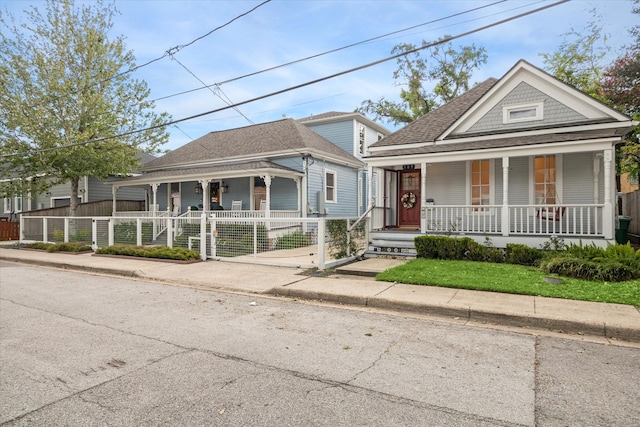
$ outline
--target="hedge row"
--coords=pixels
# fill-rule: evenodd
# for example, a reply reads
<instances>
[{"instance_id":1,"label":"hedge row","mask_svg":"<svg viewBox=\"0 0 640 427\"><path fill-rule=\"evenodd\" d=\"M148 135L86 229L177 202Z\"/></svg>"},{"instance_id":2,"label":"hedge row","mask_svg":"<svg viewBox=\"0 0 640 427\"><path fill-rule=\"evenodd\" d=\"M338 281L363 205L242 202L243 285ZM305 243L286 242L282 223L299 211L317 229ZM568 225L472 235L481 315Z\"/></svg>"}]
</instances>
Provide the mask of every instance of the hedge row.
<instances>
[{"instance_id":1,"label":"hedge row","mask_svg":"<svg viewBox=\"0 0 640 427\"><path fill-rule=\"evenodd\" d=\"M114 245L101 248L95 251L97 254L120 255L138 257L178 260L195 260L199 259L199 254L197 251L178 247L171 248L164 246L138 246Z\"/></svg>"},{"instance_id":2,"label":"hedge row","mask_svg":"<svg viewBox=\"0 0 640 427\"><path fill-rule=\"evenodd\" d=\"M567 246L563 244L564 250L543 250L526 246L522 244L507 244L505 250L493 247L488 239L486 244L480 244L469 238L457 238L441 236L417 236L414 241L418 257L436 259L479 261L499 263L504 262L541 268L546 272L568 277L601 281L624 281L640 278L640 250L636 251L629 244L623 245L610 245L606 248L601 248L592 244L587 246L572 244Z\"/></svg>"}]
</instances>

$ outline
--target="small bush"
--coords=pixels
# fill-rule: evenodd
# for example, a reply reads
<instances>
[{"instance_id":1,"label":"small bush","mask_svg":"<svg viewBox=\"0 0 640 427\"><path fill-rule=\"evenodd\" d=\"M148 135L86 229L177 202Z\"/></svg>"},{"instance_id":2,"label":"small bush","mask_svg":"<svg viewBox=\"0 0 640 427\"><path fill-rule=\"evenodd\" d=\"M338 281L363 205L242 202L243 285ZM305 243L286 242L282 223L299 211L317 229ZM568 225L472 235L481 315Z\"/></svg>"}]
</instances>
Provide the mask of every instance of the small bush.
<instances>
[{"instance_id":1,"label":"small bush","mask_svg":"<svg viewBox=\"0 0 640 427\"><path fill-rule=\"evenodd\" d=\"M617 282L631 280L639 276L637 271L630 268L615 260L599 261L588 260L576 257L569 254L566 254L543 261L541 266L544 271L562 276L595 281L600 281Z\"/></svg>"},{"instance_id":2,"label":"small bush","mask_svg":"<svg viewBox=\"0 0 640 427\"><path fill-rule=\"evenodd\" d=\"M290 233L286 234L278 238L276 244L275 249L279 250L284 249L293 249L307 246L311 243L308 235L301 231L297 231Z\"/></svg>"},{"instance_id":3,"label":"small bush","mask_svg":"<svg viewBox=\"0 0 640 427\"><path fill-rule=\"evenodd\" d=\"M114 245L95 250L97 254L119 255L136 257L165 259L178 260L195 260L199 259L199 253L196 251L183 248L171 248L163 246L140 246Z\"/></svg>"},{"instance_id":4,"label":"small bush","mask_svg":"<svg viewBox=\"0 0 640 427\"><path fill-rule=\"evenodd\" d=\"M529 266L534 266L538 265L542 257L541 252L537 249L521 244L510 244L512 243L506 245L506 254L508 263Z\"/></svg>"},{"instance_id":5,"label":"small bush","mask_svg":"<svg viewBox=\"0 0 640 427\"><path fill-rule=\"evenodd\" d=\"M33 249L45 250L50 253L57 252L75 252L73 253L92 251L92 247L81 242L55 243L36 242L31 244L26 245L26 247Z\"/></svg>"}]
</instances>

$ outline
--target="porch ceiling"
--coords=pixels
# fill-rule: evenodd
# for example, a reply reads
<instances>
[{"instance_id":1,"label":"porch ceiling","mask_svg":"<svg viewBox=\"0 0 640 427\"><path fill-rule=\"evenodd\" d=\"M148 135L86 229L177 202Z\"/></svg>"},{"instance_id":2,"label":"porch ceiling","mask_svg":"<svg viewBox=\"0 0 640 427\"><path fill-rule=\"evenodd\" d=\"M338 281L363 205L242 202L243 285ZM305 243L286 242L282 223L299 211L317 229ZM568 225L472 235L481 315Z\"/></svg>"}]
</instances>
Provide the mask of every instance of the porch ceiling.
<instances>
[{"instance_id":1,"label":"porch ceiling","mask_svg":"<svg viewBox=\"0 0 640 427\"><path fill-rule=\"evenodd\" d=\"M118 181L109 182L110 184L122 187L156 183L192 181L202 179L212 179L210 180L238 177L263 176L267 174L274 176L289 178L293 179L304 176L303 173L266 160L264 161L256 161L215 165L211 166L194 168L174 169L144 173L140 176L132 177Z\"/></svg>"}]
</instances>

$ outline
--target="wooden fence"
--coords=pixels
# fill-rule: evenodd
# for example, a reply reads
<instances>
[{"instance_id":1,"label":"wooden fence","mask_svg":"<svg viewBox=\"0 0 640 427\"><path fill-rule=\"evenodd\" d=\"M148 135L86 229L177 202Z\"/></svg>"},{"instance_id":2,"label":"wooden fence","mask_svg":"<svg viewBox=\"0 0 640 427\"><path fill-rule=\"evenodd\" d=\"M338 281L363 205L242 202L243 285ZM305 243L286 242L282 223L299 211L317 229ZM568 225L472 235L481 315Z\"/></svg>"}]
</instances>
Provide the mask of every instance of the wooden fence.
<instances>
[{"instance_id":1,"label":"wooden fence","mask_svg":"<svg viewBox=\"0 0 640 427\"><path fill-rule=\"evenodd\" d=\"M111 216L113 208L113 202L110 200L99 201L79 204L77 208L77 216L82 217L88 217ZM35 210L27 212L22 212L21 215L26 216L32 216L65 217L69 216L70 210L69 206L58 207ZM116 200L116 211L145 211L145 201L120 200Z\"/></svg>"},{"instance_id":2,"label":"wooden fence","mask_svg":"<svg viewBox=\"0 0 640 427\"><path fill-rule=\"evenodd\" d=\"M621 195L622 199L622 211L623 215L630 217L632 219L629 225L628 234L640 235L640 189L630 193L626 193Z\"/></svg>"},{"instance_id":3,"label":"wooden fence","mask_svg":"<svg viewBox=\"0 0 640 427\"><path fill-rule=\"evenodd\" d=\"M8 218L0 218L0 241L19 240L20 238L20 233L19 222L8 221Z\"/></svg>"}]
</instances>

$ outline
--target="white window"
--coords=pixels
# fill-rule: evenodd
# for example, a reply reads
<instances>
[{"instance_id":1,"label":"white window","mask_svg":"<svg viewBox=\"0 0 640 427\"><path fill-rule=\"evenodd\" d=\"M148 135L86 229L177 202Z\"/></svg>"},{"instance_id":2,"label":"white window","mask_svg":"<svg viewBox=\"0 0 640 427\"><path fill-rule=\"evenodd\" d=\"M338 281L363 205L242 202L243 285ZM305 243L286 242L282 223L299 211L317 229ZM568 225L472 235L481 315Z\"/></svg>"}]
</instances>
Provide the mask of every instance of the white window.
<instances>
[{"instance_id":1,"label":"white window","mask_svg":"<svg viewBox=\"0 0 640 427\"><path fill-rule=\"evenodd\" d=\"M5 198L4 201L4 211L5 213L9 213L12 212L12 199L10 198Z\"/></svg>"},{"instance_id":2,"label":"white window","mask_svg":"<svg viewBox=\"0 0 640 427\"><path fill-rule=\"evenodd\" d=\"M543 120L543 102L527 104L508 106L503 106L503 124L525 122L530 121Z\"/></svg>"},{"instance_id":3,"label":"white window","mask_svg":"<svg viewBox=\"0 0 640 427\"><path fill-rule=\"evenodd\" d=\"M537 205L549 205L562 204L562 188L563 178L562 167L563 157L560 153L556 155L547 155L531 157L529 165L530 175L529 183L530 187L530 203Z\"/></svg>"},{"instance_id":4,"label":"white window","mask_svg":"<svg viewBox=\"0 0 640 427\"><path fill-rule=\"evenodd\" d=\"M481 207L493 204L493 162L490 160L475 160L468 163L469 191L469 202L473 207L473 211L478 212L483 212L488 209Z\"/></svg>"},{"instance_id":5,"label":"white window","mask_svg":"<svg viewBox=\"0 0 640 427\"><path fill-rule=\"evenodd\" d=\"M333 202L333 203L337 202L337 185L336 172L332 171L325 171L325 201L328 202Z\"/></svg>"},{"instance_id":6,"label":"white window","mask_svg":"<svg viewBox=\"0 0 640 427\"><path fill-rule=\"evenodd\" d=\"M366 151L365 136L365 127L362 125L360 125L359 132L359 154L364 155Z\"/></svg>"}]
</instances>

